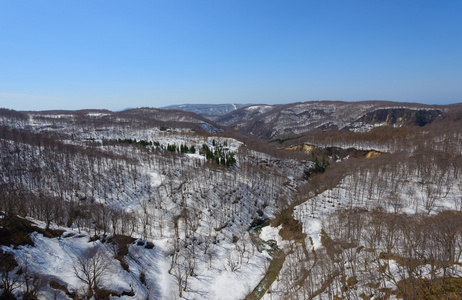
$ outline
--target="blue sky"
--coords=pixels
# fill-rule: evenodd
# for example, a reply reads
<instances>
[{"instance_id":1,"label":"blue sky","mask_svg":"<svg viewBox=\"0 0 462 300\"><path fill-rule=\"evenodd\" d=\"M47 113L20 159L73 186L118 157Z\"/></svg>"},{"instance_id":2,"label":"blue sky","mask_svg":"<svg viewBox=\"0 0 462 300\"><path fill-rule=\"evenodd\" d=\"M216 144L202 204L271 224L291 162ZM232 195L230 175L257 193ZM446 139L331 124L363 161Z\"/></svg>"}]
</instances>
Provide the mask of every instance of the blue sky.
<instances>
[{"instance_id":1,"label":"blue sky","mask_svg":"<svg viewBox=\"0 0 462 300\"><path fill-rule=\"evenodd\" d=\"M142 106L159 107L173 104L192 103L265 103L272 104L316 100L387 100L442 104L462 102L462 0L430 1L388 1L230 0L136 0L132 1L104 0L53 1L47 0L0 0L0 107L23 110L102 108L113 110Z\"/></svg>"}]
</instances>

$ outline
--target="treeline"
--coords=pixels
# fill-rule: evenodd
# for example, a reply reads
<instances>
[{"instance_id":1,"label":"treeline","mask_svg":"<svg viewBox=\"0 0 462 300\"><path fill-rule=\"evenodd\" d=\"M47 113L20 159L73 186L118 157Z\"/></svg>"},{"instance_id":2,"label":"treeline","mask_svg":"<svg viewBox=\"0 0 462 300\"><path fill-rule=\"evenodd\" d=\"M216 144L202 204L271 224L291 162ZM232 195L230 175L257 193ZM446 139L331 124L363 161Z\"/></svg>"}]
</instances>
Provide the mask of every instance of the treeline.
<instances>
[{"instance_id":1,"label":"treeline","mask_svg":"<svg viewBox=\"0 0 462 300\"><path fill-rule=\"evenodd\" d=\"M214 138L212 142L213 147L209 147L207 144L203 144L199 150L199 154L204 156L208 160L213 161L220 165L228 167L234 166L237 162L235 157L235 153L229 150L226 143L220 144ZM180 144L179 146L175 144L167 144L167 146L162 145L159 141L151 141L131 139L132 138L120 139L120 138L116 141L119 143L124 143L140 145L144 147L155 147L159 149L163 149L170 152L175 153L180 153L185 154L189 153L194 154L196 153L196 148L194 145L188 146L185 144Z\"/></svg>"},{"instance_id":2,"label":"treeline","mask_svg":"<svg viewBox=\"0 0 462 300\"><path fill-rule=\"evenodd\" d=\"M203 144L199 151L200 154L205 156L207 158L206 159L215 161L218 164L224 165L228 167L232 166L236 164L235 153L233 152L228 151L223 145L215 143L215 140L213 140L214 147L212 150L208 145L204 144Z\"/></svg>"},{"instance_id":3,"label":"treeline","mask_svg":"<svg viewBox=\"0 0 462 300\"><path fill-rule=\"evenodd\" d=\"M11 122L11 120L22 122L18 124L25 124L25 122L29 120L29 116L26 113L9 109L4 108L0 108L0 120L4 122Z\"/></svg>"},{"instance_id":4,"label":"treeline","mask_svg":"<svg viewBox=\"0 0 462 300\"><path fill-rule=\"evenodd\" d=\"M117 141L117 142L122 143L135 144L140 145L144 147L153 146L153 145L157 147L160 145L158 142L154 142L154 144L152 141L140 140L138 141L135 139L128 138L124 139L120 139L120 137Z\"/></svg>"}]
</instances>

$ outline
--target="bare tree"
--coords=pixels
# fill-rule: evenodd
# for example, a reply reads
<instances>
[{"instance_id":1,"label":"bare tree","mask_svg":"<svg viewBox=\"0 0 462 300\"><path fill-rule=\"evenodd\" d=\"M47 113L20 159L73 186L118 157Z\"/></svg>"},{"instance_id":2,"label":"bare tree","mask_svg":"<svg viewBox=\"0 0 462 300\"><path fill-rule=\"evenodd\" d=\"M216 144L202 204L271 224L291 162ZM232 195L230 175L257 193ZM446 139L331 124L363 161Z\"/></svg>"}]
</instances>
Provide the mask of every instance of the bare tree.
<instances>
[{"instance_id":1,"label":"bare tree","mask_svg":"<svg viewBox=\"0 0 462 300\"><path fill-rule=\"evenodd\" d=\"M190 250L186 248L182 248L178 256L178 260L173 270L173 275L175 279L178 286L179 295L180 299L183 295L183 292L187 291L188 285L188 280L190 276L194 275L194 270L193 261L191 256L192 254Z\"/></svg>"},{"instance_id":2,"label":"bare tree","mask_svg":"<svg viewBox=\"0 0 462 300\"><path fill-rule=\"evenodd\" d=\"M240 267L239 256L232 251L230 251L227 253L227 257L226 264L225 268L230 271L233 272L237 271ZM227 267L229 268L226 268Z\"/></svg>"},{"instance_id":3,"label":"bare tree","mask_svg":"<svg viewBox=\"0 0 462 300\"><path fill-rule=\"evenodd\" d=\"M109 271L110 264L110 260L104 253L102 249L98 247L95 247L88 250L78 257L76 263L73 268L75 276L88 285L88 289L87 293L90 298L99 288L101 281Z\"/></svg>"},{"instance_id":4,"label":"bare tree","mask_svg":"<svg viewBox=\"0 0 462 300\"><path fill-rule=\"evenodd\" d=\"M0 274L1 276L0 287L3 291L0 297L2 299L15 299L13 293L19 286L19 277L13 272L17 266L17 264L12 254L10 253L0 253Z\"/></svg>"}]
</instances>

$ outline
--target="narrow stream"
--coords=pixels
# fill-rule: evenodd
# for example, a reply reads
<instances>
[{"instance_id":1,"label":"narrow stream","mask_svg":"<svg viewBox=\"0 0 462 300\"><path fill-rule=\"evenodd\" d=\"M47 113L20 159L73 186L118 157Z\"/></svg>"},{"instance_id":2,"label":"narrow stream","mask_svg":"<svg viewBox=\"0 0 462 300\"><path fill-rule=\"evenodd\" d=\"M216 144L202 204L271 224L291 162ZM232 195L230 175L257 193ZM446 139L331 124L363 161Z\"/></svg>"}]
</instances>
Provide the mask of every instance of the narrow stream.
<instances>
[{"instance_id":1,"label":"narrow stream","mask_svg":"<svg viewBox=\"0 0 462 300\"><path fill-rule=\"evenodd\" d=\"M276 279L284 263L286 255L283 250L279 249L276 243L269 243L260 239L259 235L262 227L269 226L269 220L267 220L262 224L251 228L249 231L252 241L260 252L264 250L268 251L272 259L266 272L263 278L253 291L245 297L245 300L250 300L261 299L268 289Z\"/></svg>"}]
</instances>

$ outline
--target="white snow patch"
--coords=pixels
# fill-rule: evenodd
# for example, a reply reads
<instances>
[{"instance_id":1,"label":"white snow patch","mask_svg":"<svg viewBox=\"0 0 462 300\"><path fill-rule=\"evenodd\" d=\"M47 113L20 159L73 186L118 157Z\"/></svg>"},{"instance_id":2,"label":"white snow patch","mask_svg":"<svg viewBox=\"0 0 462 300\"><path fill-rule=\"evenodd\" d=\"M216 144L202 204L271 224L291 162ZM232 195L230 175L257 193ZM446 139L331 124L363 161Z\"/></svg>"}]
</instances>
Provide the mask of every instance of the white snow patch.
<instances>
[{"instance_id":1,"label":"white snow patch","mask_svg":"<svg viewBox=\"0 0 462 300\"><path fill-rule=\"evenodd\" d=\"M282 228L282 225L277 226L279 227L266 226L261 229L260 235L260 239L266 241L272 240L276 241L279 248L284 249L288 246L289 242L284 240L283 239L279 234L279 232Z\"/></svg>"}]
</instances>

